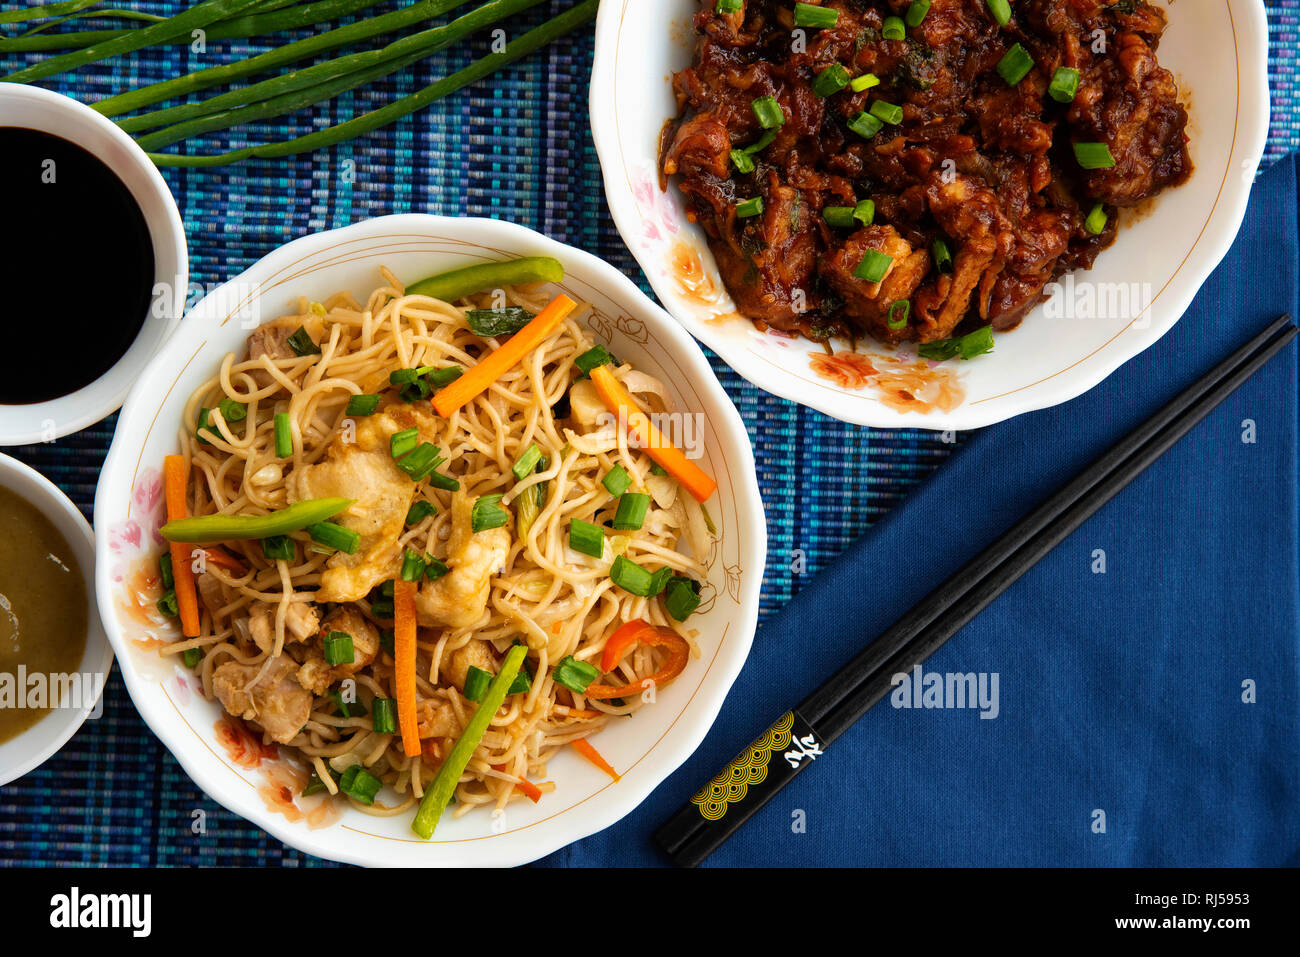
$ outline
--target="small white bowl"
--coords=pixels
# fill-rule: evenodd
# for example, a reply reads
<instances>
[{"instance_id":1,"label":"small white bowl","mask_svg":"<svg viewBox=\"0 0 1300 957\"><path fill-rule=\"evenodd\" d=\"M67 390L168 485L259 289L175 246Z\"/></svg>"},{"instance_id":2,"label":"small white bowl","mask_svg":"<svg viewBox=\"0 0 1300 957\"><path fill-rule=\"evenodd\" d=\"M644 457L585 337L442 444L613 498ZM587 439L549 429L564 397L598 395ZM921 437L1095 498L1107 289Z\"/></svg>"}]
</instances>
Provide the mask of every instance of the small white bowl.
<instances>
[{"instance_id":1,"label":"small white bowl","mask_svg":"<svg viewBox=\"0 0 1300 957\"><path fill-rule=\"evenodd\" d=\"M607 200L616 226L666 309L743 377L769 392L850 423L881 428L974 429L1065 401L1086 392L1173 327L1229 248L1240 227L1269 129L1268 28L1261 0L1198 0L1194 3L1165 3L1170 23L1158 49L1160 63L1174 73L1191 117L1188 130L1195 171L1188 183L1123 216L1117 242L1099 256L1093 269L1066 277L1050 301L1034 310L1017 330L998 335L994 353L970 362L947 362L931 370L914 352L859 341L856 355L841 340L834 345L848 357L828 363L821 345L758 332L751 321L737 316L701 227L688 220L675 182L664 193L658 186L659 134L676 109L671 74L691 64L696 43L690 17L701 8L699 0L605 0L598 14L590 100L593 139L601 162ZM930 402L899 402L899 383L911 391L929 389Z\"/></svg>"},{"instance_id":2,"label":"small white bowl","mask_svg":"<svg viewBox=\"0 0 1300 957\"><path fill-rule=\"evenodd\" d=\"M766 527L750 442L743 422L692 338L614 266L527 229L500 221L410 214L378 218L300 239L278 249L201 301L142 375L123 408L96 493L97 591L101 613L132 700L143 717L188 773L213 799L305 853L361 865L507 866L531 861L612 824L631 811L693 752L709 729L751 647L766 556ZM601 730L595 744L623 776L617 784L568 748L548 764L548 777L557 787L537 804L513 802L500 820L488 812L443 817L433 841L420 841L410 830L411 814L375 818L345 807L335 821L314 796L290 806L282 798L283 765L226 728L221 706L199 695L194 675L157 653L156 643L176 638L176 625L155 615L148 571L162 550L160 469L164 456L175 451L183 407L192 391L212 376L227 352L243 350L251 326L284 313L301 295L317 301L344 289L365 300L386 265L404 282L467 265L536 255L557 257L567 270L559 289L594 306L584 323L615 355L665 382L679 410L703 413L701 463L720 484L708 506L721 535L707 561L710 599L691 620L703 655L634 717Z\"/></svg>"},{"instance_id":3,"label":"small white bowl","mask_svg":"<svg viewBox=\"0 0 1300 957\"><path fill-rule=\"evenodd\" d=\"M128 188L142 212L151 236L155 261L154 304L133 344L115 365L91 384L67 395L36 404L0 406L0 445L16 445L50 441L87 427L118 410L137 377L178 323L188 290L188 255L183 223L166 183L146 154L109 119L72 98L37 87L0 82L0 127L21 127L47 132L79 145L106 164Z\"/></svg>"},{"instance_id":4,"label":"small white bowl","mask_svg":"<svg viewBox=\"0 0 1300 957\"><path fill-rule=\"evenodd\" d=\"M85 581L85 594L69 598L83 601L87 609L87 637L78 673L93 676L93 693L81 695L80 707L55 708L14 738L0 744L0 785L6 784L37 768L60 749L98 706L113 659L112 649L104 634L95 600L94 583L94 537L90 526L73 502L53 484L30 467L9 456L0 454L0 486L17 494L38 509L54 526L73 549Z\"/></svg>"}]
</instances>

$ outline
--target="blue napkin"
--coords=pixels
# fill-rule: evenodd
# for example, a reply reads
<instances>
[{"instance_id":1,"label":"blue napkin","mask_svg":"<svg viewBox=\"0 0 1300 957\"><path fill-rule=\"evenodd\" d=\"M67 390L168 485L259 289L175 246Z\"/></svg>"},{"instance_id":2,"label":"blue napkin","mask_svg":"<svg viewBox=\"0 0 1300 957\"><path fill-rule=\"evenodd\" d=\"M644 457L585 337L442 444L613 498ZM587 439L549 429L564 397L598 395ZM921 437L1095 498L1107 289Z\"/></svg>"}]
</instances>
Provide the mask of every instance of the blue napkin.
<instances>
[{"instance_id":1,"label":"blue napkin","mask_svg":"<svg viewBox=\"0 0 1300 957\"><path fill-rule=\"evenodd\" d=\"M1293 344L927 662L925 672L985 674L989 698L997 674L997 708L903 709L882 701L708 860L710 866L1162 866L1300 865L1300 585L1298 505L1297 352ZM549 866L665 864L651 840L652 831L774 720L1025 512L1283 311L1298 315L1297 159L1292 155L1261 177L1234 247L1173 331L1096 388L1072 402L979 431L926 483L851 547L758 631L751 656L710 734L695 755L622 822L543 860Z\"/></svg>"}]
</instances>

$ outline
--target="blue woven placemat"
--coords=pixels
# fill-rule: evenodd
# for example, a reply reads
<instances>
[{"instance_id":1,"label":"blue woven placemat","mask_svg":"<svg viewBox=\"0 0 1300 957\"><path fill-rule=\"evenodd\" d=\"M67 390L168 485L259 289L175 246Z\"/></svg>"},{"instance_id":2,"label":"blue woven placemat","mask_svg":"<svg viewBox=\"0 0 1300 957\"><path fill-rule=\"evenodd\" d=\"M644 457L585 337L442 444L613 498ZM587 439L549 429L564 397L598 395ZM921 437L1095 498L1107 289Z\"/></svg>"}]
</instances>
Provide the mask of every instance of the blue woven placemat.
<instances>
[{"instance_id":1,"label":"blue woven placemat","mask_svg":"<svg viewBox=\"0 0 1300 957\"><path fill-rule=\"evenodd\" d=\"M517 222L599 255L650 289L607 215L596 154L588 131L587 96L593 45L590 27L483 83L364 139L313 154L202 171L165 171L188 230L193 281L207 288L243 270L273 248L302 235L378 215L408 211L497 217ZM326 863L291 849L218 806L199 791L140 720L116 674L106 692L103 716L87 723L54 760L0 790L0 865L320 865ZM769 523L769 549L761 612L768 614L945 458L949 450L933 433L852 427L758 391L710 354L714 368L746 421L756 452ZM486 53L481 36L370 88L355 91L324 107L210 139L213 149L286 139L340 121L424 86ZM91 102L120 90L268 49L254 40L212 45L202 57L183 47L113 59L46 86ZM1265 165L1300 145L1300 88L1296 74L1300 0L1266 0L1270 20L1273 123ZM59 484L90 517L94 488L116 419L50 444L9 450ZM569 5L548 2L509 25L513 35ZM152 0L131 6L166 15L185 5L172 0ZM190 830L196 809L205 812L205 834ZM798 550L807 563L800 575L790 571ZM0 56L0 69L10 73L21 61Z\"/></svg>"}]
</instances>

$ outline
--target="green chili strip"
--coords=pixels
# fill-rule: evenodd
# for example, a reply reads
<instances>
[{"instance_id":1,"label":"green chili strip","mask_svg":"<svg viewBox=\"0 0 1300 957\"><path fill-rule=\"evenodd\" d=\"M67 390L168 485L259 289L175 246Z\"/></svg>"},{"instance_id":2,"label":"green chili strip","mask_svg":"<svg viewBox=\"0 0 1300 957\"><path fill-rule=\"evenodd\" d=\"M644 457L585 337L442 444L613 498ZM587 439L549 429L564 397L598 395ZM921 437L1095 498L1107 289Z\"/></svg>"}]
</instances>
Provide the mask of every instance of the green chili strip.
<instances>
[{"instance_id":1,"label":"green chili strip","mask_svg":"<svg viewBox=\"0 0 1300 957\"><path fill-rule=\"evenodd\" d=\"M498 673L433 781L425 791L418 811L411 825L414 832L425 840L431 839L441 815L450 801L460 778L481 741L493 717L501 706L522 665L527 653L527 646L515 645L510 648Z\"/></svg>"},{"instance_id":2,"label":"green chili strip","mask_svg":"<svg viewBox=\"0 0 1300 957\"><path fill-rule=\"evenodd\" d=\"M245 516L211 515L187 518L169 522L162 527L161 533L169 542L198 543L263 539L291 533L322 522L349 507L354 501L346 498L327 498L302 501L264 516Z\"/></svg>"},{"instance_id":3,"label":"green chili strip","mask_svg":"<svg viewBox=\"0 0 1300 957\"><path fill-rule=\"evenodd\" d=\"M485 290L538 282L561 282L565 276L564 267L559 261L548 257L529 257L513 260L472 266L427 278L406 287L407 295L424 295L447 302L453 302Z\"/></svg>"}]
</instances>

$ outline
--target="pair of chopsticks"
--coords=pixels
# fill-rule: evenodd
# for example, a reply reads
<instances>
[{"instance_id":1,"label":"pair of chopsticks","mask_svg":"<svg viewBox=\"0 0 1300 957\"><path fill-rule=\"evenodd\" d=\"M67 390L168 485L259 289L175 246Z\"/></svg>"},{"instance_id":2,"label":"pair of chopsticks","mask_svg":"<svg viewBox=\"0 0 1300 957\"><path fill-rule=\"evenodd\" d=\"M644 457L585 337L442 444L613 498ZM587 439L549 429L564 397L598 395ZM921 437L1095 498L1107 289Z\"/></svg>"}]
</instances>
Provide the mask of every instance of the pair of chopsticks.
<instances>
[{"instance_id":1,"label":"pair of chopsticks","mask_svg":"<svg viewBox=\"0 0 1300 957\"><path fill-rule=\"evenodd\" d=\"M654 833L655 841L678 865L695 867L891 690L894 674L910 673L1208 415L1217 406L1295 338L1297 330L1288 314L1278 319L1174 399L1022 519L916 605L794 709L785 714Z\"/></svg>"}]
</instances>

